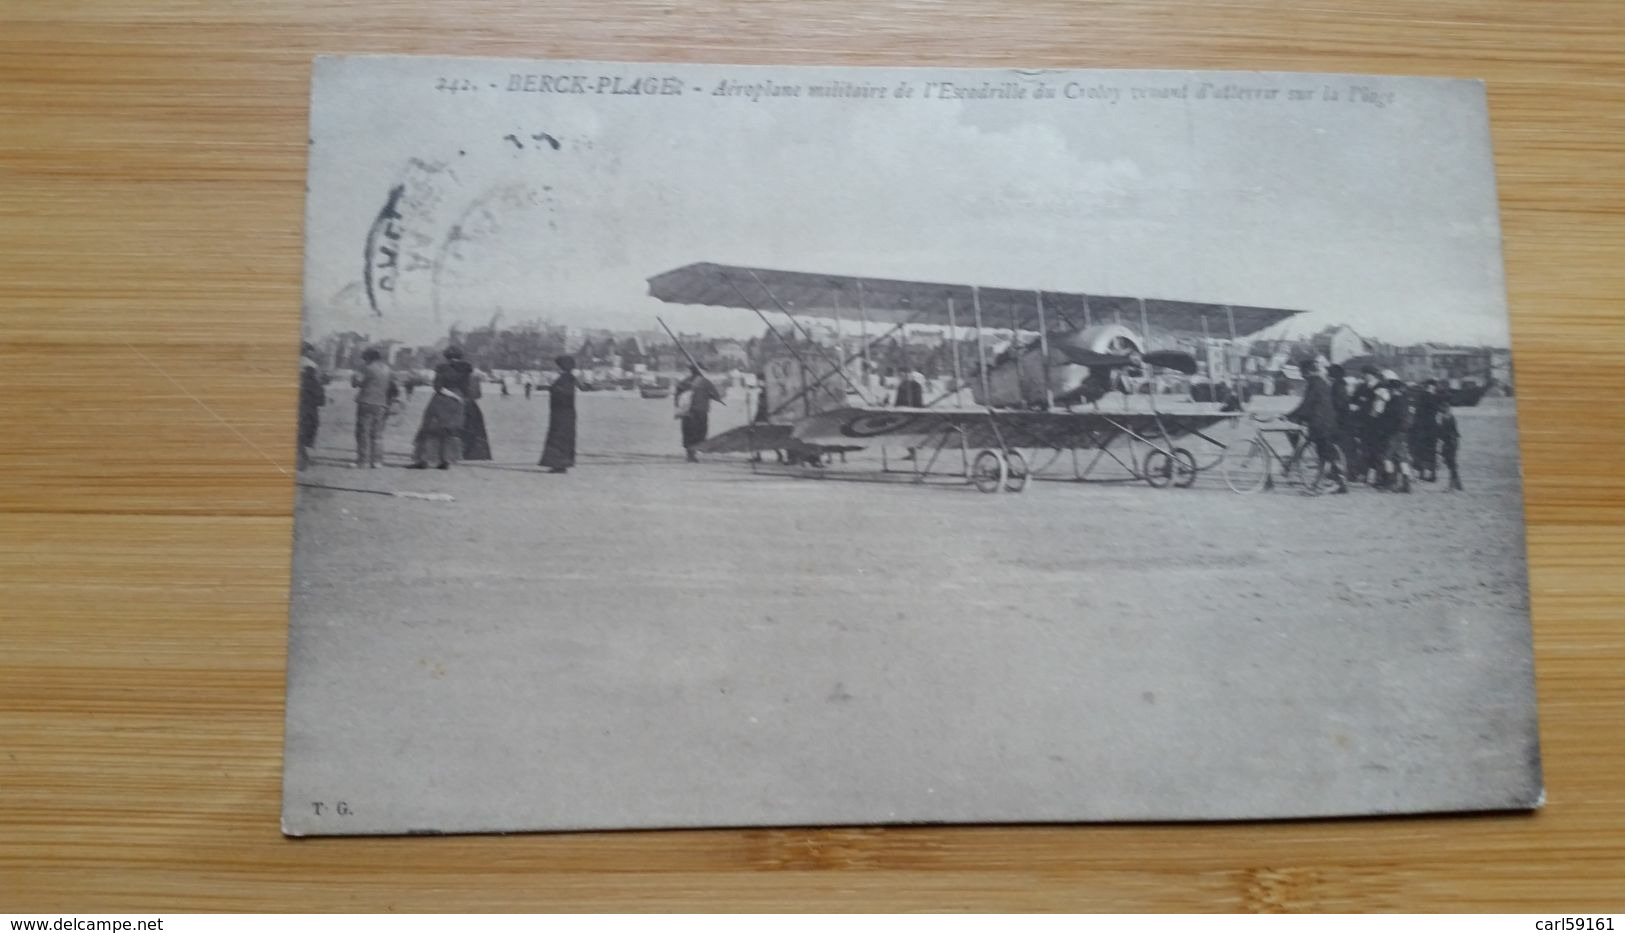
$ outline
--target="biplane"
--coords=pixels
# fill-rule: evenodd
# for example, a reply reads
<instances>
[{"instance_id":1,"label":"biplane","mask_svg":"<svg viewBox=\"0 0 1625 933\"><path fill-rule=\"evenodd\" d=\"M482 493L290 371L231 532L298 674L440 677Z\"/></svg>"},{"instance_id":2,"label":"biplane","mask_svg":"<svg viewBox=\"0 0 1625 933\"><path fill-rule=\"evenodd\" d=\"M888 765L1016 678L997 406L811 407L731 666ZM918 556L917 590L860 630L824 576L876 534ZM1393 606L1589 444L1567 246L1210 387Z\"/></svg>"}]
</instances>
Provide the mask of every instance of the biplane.
<instances>
[{"instance_id":1,"label":"biplane","mask_svg":"<svg viewBox=\"0 0 1625 933\"><path fill-rule=\"evenodd\" d=\"M1241 339L1301 313L1296 310L834 275L699 263L650 277L648 294L668 303L743 309L757 314L782 351L765 372L763 392L753 422L709 439L698 449L712 453L778 453L787 463L820 466L832 454L879 447L883 472L893 472L886 450L907 450L908 475L916 481L948 477L986 492L1021 491L1034 477L1104 482L1141 481L1160 488L1190 486L1200 472L1220 462L1225 444L1214 436L1213 428L1240 416L1239 406L1210 402L1163 403L1156 392L1159 373L1196 374L1200 369L1189 351L1148 346L1154 325L1165 337ZM906 345L910 326L935 327L949 336L953 389L919 407L891 407L862 374L873 372L869 352L894 338ZM856 322L862 349L850 354L815 339L803 318L831 321L836 333ZM1056 477L1047 472L1066 453L1072 456L1071 477ZM968 330L974 359L963 360L960 345ZM1200 442L1214 456L1200 459L1190 447ZM1101 404L1114 391L1123 398L1118 407ZM1049 458L1036 468L1024 451Z\"/></svg>"}]
</instances>

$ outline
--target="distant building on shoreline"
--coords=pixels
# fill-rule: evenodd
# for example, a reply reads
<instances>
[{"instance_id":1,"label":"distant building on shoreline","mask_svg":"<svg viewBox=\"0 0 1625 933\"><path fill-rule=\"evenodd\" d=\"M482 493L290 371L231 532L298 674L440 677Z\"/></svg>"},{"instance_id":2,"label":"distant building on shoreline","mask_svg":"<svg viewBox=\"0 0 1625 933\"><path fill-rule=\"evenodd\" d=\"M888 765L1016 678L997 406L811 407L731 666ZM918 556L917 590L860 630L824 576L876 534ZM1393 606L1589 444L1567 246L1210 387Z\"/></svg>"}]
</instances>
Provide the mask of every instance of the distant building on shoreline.
<instances>
[{"instance_id":1,"label":"distant building on shoreline","mask_svg":"<svg viewBox=\"0 0 1625 933\"><path fill-rule=\"evenodd\" d=\"M1325 358L1329 363L1341 364L1350 359L1371 352L1371 343L1361 336L1348 325L1333 325L1325 328L1310 337L1310 345L1315 354Z\"/></svg>"},{"instance_id":2,"label":"distant building on shoreline","mask_svg":"<svg viewBox=\"0 0 1625 933\"><path fill-rule=\"evenodd\" d=\"M329 371L357 368L364 349L381 348L390 364L401 371L432 369L446 345L460 344L476 367L485 372L550 371L558 354L575 355L579 368L602 379L625 380L679 375L688 369L690 353L709 373L759 373L770 359L799 353L810 360L839 356L852 377L864 382L891 372L916 370L931 378L951 376L954 343L938 330L868 335L874 342L865 348L862 336L814 326L804 332L793 326L778 326L748 340L680 332L680 348L665 331L569 327L534 321L500 329L495 320L486 326L465 331L455 328L434 343L415 347L354 332L328 333L315 341L320 363ZM1507 348L1427 342L1400 346L1367 338L1345 324L1328 326L1306 337L1231 341L1215 338L1172 341L1175 348L1191 350L1199 360L1199 373L1192 383L1242 377L1286 391L1297 389L1296 361L1317 356L1342 365L1352 373L1365 365L1394 370L1404 381L1441 380L1453 387L1475 387L1510 394L1513 384L1511 353ZM970 372L977 350L974 340L957 341L962 368Z\"/></svg>"}]
</instances>

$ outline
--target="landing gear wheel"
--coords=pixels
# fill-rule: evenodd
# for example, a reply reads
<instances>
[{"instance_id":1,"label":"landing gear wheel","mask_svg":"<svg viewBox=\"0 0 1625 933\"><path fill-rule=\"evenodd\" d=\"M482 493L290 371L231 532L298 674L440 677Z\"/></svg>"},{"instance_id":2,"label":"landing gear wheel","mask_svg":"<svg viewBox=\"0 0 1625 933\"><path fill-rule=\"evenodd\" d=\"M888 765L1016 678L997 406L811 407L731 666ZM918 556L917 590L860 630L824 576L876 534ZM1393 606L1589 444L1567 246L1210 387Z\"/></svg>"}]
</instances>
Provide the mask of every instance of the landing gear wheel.
<instances>
[{"instance_id":1,"label":"landing gear wheel","mask_svg":"<svg viewBox=\"0 0 1625 933\"><path fill-rule=\"evenodd\" d=\"M1029 477L1028 465L1025 456L1015 449L1011 449L1005 453L1007 468L1007 472L1003 487L1006 492L1019 493L1023 491L1027 484Z\"/></svg>"},{"instance_id":2,"label":"landing gear wheel","mask_svg":"<svg viewBox=\"0 0 1625 933\"><path fill-rule=\"evenodd\" d=\"M1192 453L1184 448L1174 448L1171 453L1165 449L1155 448L1148 452L1144 460L1143 473L1147 483L1156 488L1161 488L1172 485L1178 488L1187 488L1194 484L1198 470Z\"/></svg>"},{"instance_id":3,"label":"landing gear wheel","mask_svg":"<svg viewBox=\"0 0 1625 933\"><path fill-rule=\"evenodd\" d=\"M1008 480L1008 462L1001 452L990 449L985 449L978 453L972 464L970 479L974 486L982 493L998 493Z\"/></svg>"},{"instance_id":4,"label":"landing gear wheel","mask_svg":"<svg viewBox=\"0 0 1625 933\"><path fill-rule=\"evenodd\" d=\"M1180 447L1173 450L1173 485L1177 488L1189 488L1196 482L1198 470L1194 456L1188 449Z\"/></svg>"},{"instance_id":5,"label":"landing gear wheel","mask_svg":"<svg viewBox=\"0 0 1625 933\"><path fill-rule=\"evenodd\" d=\"M1142 471L1143 477L1148 484L1154 488L1163 488L1169 485L1173 480L1172 460L1166 451L1154 448L1147 453L1143 461Z\"/></svg>"},{"instance_id":6,"label":"landing gear wheel","mask_svg":"<svg viewBox=\"0 0 1625 933\"><path fill-rule=\"evenodd\" d=\"M1142 472L1144 479L1155 488L1162 488L1172 485L1179 488L1187 488L1194 484L1198 472L1194 457L1188 449L1175 447L1171 452L1161 448L1154 448L1145 455Z\"/></svg>"}]
</instances>

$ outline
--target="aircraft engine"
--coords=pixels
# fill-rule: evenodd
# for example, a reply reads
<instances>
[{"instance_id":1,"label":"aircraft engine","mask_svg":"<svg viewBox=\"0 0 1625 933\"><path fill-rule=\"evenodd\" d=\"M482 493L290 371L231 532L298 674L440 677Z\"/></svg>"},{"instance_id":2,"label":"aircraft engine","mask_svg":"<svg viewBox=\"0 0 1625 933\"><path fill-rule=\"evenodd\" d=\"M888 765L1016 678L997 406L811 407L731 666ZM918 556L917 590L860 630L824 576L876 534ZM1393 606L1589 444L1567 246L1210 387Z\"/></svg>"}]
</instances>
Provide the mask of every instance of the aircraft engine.
<instances>
[{"instance_id":1,"label":"aircraft engine","mask_svg":"<svg viewBox=\"0 0 1625 933\"><path fill-rule=\"evenodd\" d=\"M1112 323L1092 325L1081 330L1061 335L1052 335L1050 341L1052 345L1060 343L1097 353L1123 355L1132 352L1144 352L1145 348L1138 334L1124 325Z\"/></svg>"},{"instance_id":2,"label":"aircraft engine","mask_svg":"<svg viewBox=\"0 0 1625 933\"><path fill-rule=\"evenodd\" d=\"M1144 352L1144 345L1138 334L1123 325L1112 323L1095 325L1076 331L1050 334L1049 385L1054 398L1062 403L1094 394L1086 385L1091 377L1091 368L1071 362L1063 348L1071 348L1092 353L1122 356L1134 352ZM1042 406L1046 401L1044 387L1045 367L1038 341L1034 339L1019 349L1007 352L990 367L988 377L990 399L984 399L979 380L971 383L977 403L1002 408L1026 408ZM1108 369L1093 373L1102 393L1111 373Z\"/></svg>"}]
</instances>

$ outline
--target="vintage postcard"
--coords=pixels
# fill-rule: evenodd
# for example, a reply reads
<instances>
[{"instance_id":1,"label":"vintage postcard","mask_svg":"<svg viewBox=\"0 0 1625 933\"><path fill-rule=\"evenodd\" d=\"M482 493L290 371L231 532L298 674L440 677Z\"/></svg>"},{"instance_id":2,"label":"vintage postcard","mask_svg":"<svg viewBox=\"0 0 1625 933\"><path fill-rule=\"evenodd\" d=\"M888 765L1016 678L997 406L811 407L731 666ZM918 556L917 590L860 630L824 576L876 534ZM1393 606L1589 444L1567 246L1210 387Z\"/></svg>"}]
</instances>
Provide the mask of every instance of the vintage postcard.
<instances>
[{"instance_id":1,"label":"vintage postcard","mask_svg":"<svg viewBox=\"0 0 1625 933\"><path fill-rule=\"evenodd\" d=\"M333 56L313 64L283 825L289 835L833 824L1248 819L1533 808L1542 802L1515 394L1485 88L1475 81L1312 74L757 67Z\"/></svg>"}]
</instances>

